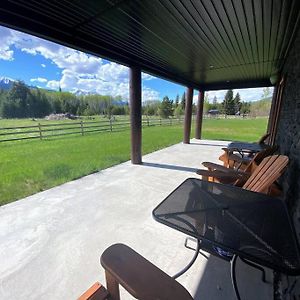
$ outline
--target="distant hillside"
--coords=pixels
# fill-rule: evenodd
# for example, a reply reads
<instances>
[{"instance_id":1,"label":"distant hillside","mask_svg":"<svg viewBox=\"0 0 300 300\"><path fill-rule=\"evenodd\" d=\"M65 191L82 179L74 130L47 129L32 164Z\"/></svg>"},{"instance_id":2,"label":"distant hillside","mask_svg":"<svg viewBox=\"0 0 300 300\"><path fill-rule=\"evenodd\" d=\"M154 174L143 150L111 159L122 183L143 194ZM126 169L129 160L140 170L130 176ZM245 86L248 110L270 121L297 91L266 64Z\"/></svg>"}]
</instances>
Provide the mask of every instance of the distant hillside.
<instances>
[{"instance_id":1,"label":"distant hillside","mask_svg":"<svg viewBox=\"0 0 300 300\"><path fill-rule=\"evenodd\" d=\"M251 102L251 115L258 116L268 116L271 106L272 97L268 97L263 99Z\"/></svg>"}]
</instances>

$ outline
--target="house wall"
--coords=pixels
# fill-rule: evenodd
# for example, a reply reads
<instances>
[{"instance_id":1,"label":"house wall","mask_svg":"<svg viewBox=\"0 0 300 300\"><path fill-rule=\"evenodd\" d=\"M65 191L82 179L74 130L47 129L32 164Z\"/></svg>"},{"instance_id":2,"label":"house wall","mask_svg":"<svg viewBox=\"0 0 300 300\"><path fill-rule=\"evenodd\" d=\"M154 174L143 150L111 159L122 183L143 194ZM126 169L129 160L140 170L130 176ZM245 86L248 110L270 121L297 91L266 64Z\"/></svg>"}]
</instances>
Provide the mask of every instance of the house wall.
<instances>
[{"instance_id":1,"label":"house wall","mask_svg":"<svg viewBox=\"0 0 300 300\"><path fill-rule=\"evenodd\" d=\"M300 242L300 31L299 29L294 43L290 51L283 70L283 73L286 77L285 89L284 87L282 106L279 119L279 124L276 139L276 143L279 145L280 153L288 156L290 160L287 171L284 174L281 179L284 193L284 198L288 206L290 212L293 219L298 239ZM284 293L287 287L291 287L293 285L294 279L281 276L281 280L279 280L279 288L281 291L276 295L282 295L277 299L299 299L300 291L300 283L297 282L290 295Z\"/></svg>"}]
</instances>

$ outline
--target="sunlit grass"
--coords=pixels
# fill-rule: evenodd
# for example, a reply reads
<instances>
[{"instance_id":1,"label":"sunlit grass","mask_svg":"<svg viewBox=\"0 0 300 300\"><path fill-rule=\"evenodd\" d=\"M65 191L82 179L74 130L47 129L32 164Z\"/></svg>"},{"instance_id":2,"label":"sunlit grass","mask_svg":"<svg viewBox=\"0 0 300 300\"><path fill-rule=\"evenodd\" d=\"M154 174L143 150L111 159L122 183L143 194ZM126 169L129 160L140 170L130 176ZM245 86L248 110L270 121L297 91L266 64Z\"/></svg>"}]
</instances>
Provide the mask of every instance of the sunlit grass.
<instances>
[{"instance_id":1,"label":"sunlit grass","mask_svg":"<svg viewBox=\"0 0 300 300\"><path fill-rule=\"evenodd\" d=\"M30 140L14 142L0 143L0 204L2 205L74 179L78 178L120 163L130 159L130 133L128 129L120 132L96 133L84 136L67 136L60 138L45 140ZM203 129L203 139L255 141L266 131L267 118L260 119L238 120L234 119L222 120L204 120ZM143 155L182 141L183 131L182 124L173 126L159 126L143 128ZM194 133L194 126L192 126L192 138Z\"/></svg>"}]
</instances>

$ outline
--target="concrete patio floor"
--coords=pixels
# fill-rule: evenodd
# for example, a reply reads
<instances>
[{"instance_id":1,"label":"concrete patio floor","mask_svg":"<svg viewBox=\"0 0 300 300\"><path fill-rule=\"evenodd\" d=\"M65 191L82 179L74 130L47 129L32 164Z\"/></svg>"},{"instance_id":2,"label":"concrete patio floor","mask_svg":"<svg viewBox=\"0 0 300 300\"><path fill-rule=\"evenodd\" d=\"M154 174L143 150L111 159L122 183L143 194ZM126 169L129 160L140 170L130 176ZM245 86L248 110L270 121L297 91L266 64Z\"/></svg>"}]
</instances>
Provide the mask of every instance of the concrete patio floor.
<instances>
[{"instance_id":1,"label":"concrete patio floor","mask_svg":"<svg viewBox=\"0 0 300 300\"><path fill-rule=\"evenodd\" d=\"M99 262L100 255L110 245L116 243L126 243L166 272L172 275L182 268L192 257L193 251L184 248L185 235L156 222L152 217L152 210L174 189L188 177L197 177L195 171L203 161L217 161L225 142L201 140L192 140L189 145L178 144L144 156L142 165L132 165L130 161L34 195L4 206L0 207L0 299L75 299L96 281L105 283L103 270ZM235 299L230 280L230 264L212 256L207 260L200 255L191 269L178 280L198 299ZM237 269L238 283L242 299L273 299L272 274L269 270L267 274L268 284L262 282L260 272L239 262ZM122 291L123 299L132 299L129 295Z\"/></svg>"}]
</instances>

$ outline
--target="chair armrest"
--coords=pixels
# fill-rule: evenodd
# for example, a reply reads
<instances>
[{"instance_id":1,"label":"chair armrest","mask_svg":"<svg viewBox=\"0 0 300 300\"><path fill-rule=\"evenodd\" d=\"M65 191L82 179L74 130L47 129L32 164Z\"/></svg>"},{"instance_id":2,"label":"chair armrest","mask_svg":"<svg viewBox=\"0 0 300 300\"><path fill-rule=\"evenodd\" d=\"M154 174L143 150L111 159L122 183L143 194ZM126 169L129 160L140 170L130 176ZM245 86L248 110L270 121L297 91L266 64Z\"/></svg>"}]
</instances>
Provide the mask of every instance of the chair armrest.
<instances>
[{"instance_id":1,"label":"chair armrest","mask_svg":"<svg viewBox=\"0 0 300 300\"><path fill-rule=\"evenodd\" d=\"M209 162L203 162L202 165L210 170L217 170L221 171L226 172L229 170L230 170L230 169L221 165L215 163Z\"/></svg>"},{"instance_id":2,"label":"chair armrest","mask_svg":"<svg viewBox=\"0 0 300 300\"><path fill-rule=\"evenodd\" d=\"M161 299L168 300L176 299L187 300L193 300L192 297L184 287L173 278L168 275L161 270L132 249L125 245L121 244L115 244L106 249L101 256L101 264L106 271L116 282L120 284L134 297L141 300ZM110 290L107 283L107 287L110 293Z\"/></svg>"}]
</instances>

